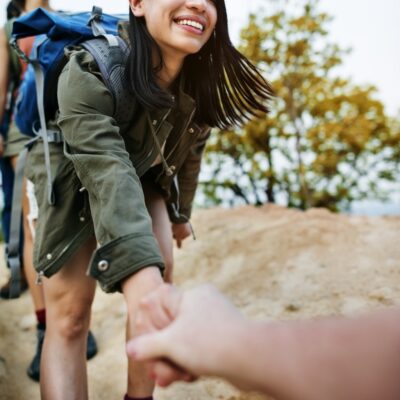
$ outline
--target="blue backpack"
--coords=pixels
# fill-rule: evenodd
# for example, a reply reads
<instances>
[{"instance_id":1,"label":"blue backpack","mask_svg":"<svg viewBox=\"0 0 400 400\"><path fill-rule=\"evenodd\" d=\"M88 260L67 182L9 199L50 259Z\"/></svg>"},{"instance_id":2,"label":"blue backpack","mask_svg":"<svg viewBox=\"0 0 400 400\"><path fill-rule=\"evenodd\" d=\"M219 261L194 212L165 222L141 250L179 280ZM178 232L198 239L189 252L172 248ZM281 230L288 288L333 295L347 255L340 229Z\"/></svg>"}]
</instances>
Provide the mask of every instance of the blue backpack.
<instances>
[{"instance_id":1,"label":"blue backpack","mask_svg":"<svg viewBox=\"0 0 400 400\"><path fill-rule=\"evenodd\" d=\"M129 51L127 44L117 35L118 21L127 17L103 14L100 8L94 6L92 12L72 14L51 12L40 8L19 18L14 22L11 43L20 57L29 64L20 87L14 111L15 122L22 133L33 138L31 142L39 138L43 139L47 179L47 195L49 204L54 205L55 201L52 185L49 146L49 142L62 142L62 132L50 131L47 126L47 122L54 117L58 108L57 99L57 83L59 75L67 62L64 52L66 46L81 45L91 53L98 65L104 81L114 99L114 117L117 122L126 120L127 105L131 104L131 95L124 81L125 75L124 71ZM19 297L21 276L20 270L19 240L22 193L22 180L24 172L25 161L30 144L20 155L16 166L8 258L11 275L10 298ZM30 55L24 54L18 47L17 39L35 36L33 48Z\"/></svg>"},{"instance_id":2,"label":"blue backpack","mask_svg":"<svg viewBox=\"0 0 400 400\"><path fill-rule=\"evenodd\" d=\"M46 120L53 117L57 109L56 93L58 76L67 61L64 52L65 47L79 44L96 37L103 37L111 48L122 48L124 52L127 46L117 35L117 23L124 17L103 14L101 8L93 7L93 11L73 14L52 12L39 8L28 14L17 19L13 26L11 45L15 48L19 56L29 64L22 83L20 87L15 110L15 121L19 129L23 134L33 137L39 134ZM17 40L21 38L36 36L31 54L26 56L18 47ZM93 54L98 64L103 64L104 60L98 58L97 53ZM45 121L41 120L41 109L43 105Z\"/></svg>"},{"instance_id":3,"label":"blue backpack","mask_svg":"<svg viewBox=\"0 0 400 400\"><path fill-rule=\"evenodd\" d=\"M67 46L80 44L90 52L96 61L103 76L104 81L114 98L115 106L115 120L120 120L120 114L126 113L126 109L122 106L130 95L122 81L125 75L124 70L129 51L127 44L117 35L118 23L122 17L103 14L101 9L94 6L92 12L72 14L50 12L44 9L40 8L14 21L11 43L21 58L26 61L29 65L19 89L19 93L14 111L14 119L21 133L31 137L42 137L44 144L45 158L48 181L48 198L50 204L54 204L48 143L62 141L62 136L60 132L47 130L47 122L54 117L58 108L57 99L57 83L59 75L67 62L64 51ZM36 36L32 51L29 56L23 53L18 46L17 39Z\"/></svg>"}]
</instances>

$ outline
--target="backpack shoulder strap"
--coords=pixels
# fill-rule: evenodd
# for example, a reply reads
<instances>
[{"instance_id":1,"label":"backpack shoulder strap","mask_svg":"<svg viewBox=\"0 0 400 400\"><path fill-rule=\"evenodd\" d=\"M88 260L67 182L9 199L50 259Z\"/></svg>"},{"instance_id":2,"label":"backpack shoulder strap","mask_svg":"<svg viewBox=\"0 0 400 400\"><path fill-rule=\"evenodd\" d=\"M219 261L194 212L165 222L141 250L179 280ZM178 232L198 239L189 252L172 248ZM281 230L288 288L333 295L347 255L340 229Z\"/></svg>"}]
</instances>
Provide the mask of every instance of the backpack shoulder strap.
<instances>
[{"instance_id":1,"label":"backpack shoulder strap","mask_svg":"<svg viewBox=\"0 0 400 400\"><path fill-rule=\"evenodd\" d=\"M10 75L12 80L16 83L19 81L21 72L21 67L20 65L18 56L11 46L9 46L10 62ZM4 26L4 29L8 43L11 39L12 35L13 24L15 20L15 18L14 18L7 21Z\"/></svg>"},{"instance_id":2,"label":"backpack shoulder strap","mask_svg":"<svg viewBox=\"0 0 400 400\"><path fill-rule=\"evenodd\" d=\"M114 117L118 125L122 126L128 121L130 121L134 111L134 107L132 107L132 95L127 86L125 75L125 69L130 51L129 47L125 41L118 36L114 36L117 40L117 45L111 45L109 41L101 37L90 40L82 43L82 46L91 53L97 63L105 84L113 96L114 104Z\"/></svg>"}]
</instances>

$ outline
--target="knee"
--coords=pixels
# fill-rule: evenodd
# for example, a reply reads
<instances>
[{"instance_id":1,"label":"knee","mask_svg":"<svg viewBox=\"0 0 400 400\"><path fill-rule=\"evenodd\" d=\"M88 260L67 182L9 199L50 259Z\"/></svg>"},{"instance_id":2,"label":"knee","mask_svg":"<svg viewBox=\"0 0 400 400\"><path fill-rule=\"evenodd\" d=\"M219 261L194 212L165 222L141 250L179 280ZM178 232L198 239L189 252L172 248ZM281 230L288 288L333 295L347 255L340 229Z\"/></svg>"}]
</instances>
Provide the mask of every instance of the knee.
<instances>
[{"instance_id":1,"label":"knee","mask_svg":"<svg viewBox=\"0 0 400 400\"><path fill-rule=\"evenodd\" d=\"M89 328L90 318L90 308L75 306L65 308L60 312L55 315L50 313L48 320L48 325L52 326L59 336L63 337L65 341L70 341L78 339L82 337L86 337Z\"/></svg>"}]
</instances>

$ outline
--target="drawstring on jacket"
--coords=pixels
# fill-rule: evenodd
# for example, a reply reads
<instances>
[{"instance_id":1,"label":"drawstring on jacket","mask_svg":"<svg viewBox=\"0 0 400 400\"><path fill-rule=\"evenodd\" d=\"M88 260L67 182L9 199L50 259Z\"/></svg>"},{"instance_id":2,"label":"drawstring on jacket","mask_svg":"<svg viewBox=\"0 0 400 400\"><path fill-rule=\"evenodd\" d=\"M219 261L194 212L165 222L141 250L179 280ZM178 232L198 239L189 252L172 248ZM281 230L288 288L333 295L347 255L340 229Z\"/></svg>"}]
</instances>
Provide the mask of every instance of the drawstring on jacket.
<instances>
[{"instance_id":1,"label":"drawstring on jacket","mask_svg":"<svg viewBox=\"0 0 400 400\"><path fill-rule=\"evenodd\" d=\"M169 177L173 175L173 170L168 164L164 156L163 151L158 139L153 125L150 118L149 114L147 114L147 119L150 126L151 131L158 153L160 157L164 172ZM180 219L184 219L189 225L193 239L196 240L196 236L192 225L189 219L186 215L180 213L178 208L175 204L171 203L171 206L175 216ZM177 195L177 204L179 204L179 189L177 181L175 178L173 180L176 189ZM164 118L164 119L168 116L168 112Z\"/></svg>"},{"instance_id":2,"label":"drawstring on jacket","mask_svg":"<svg viewBox=\"0 0 400 400\"><path fill-rule=\"evenodd\" d=\"M164 157L162 148L157 137L154 127L150 119L150 117L148 113L147 115L147 119L149 123L151 130L152 135L158 152L161 159L161 164L162 162L164 172L167 176L171 176L173 175L173 171L169 166Z\"/></svg>"}]
</instances>

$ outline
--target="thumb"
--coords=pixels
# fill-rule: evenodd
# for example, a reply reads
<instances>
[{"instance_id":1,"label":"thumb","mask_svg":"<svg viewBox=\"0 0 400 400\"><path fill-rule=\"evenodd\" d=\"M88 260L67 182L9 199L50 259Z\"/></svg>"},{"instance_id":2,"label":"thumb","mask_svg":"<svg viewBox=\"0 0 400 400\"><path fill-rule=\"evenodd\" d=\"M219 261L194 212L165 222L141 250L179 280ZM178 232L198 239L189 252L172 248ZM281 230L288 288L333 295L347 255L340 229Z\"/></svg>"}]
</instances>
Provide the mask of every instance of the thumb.
<instances>
[{"instance_id":1,"label":"thumb","mask_svg":"<svg viewBox=\"0 0 400 400\"><path fill-rule=\"evenodd\" d=\"M151 333L140 336L128 342L126 346L126 350L128 355L132 358L139 361L145 361L158 358L165 357L167 348L166 343L168 343L165 337L166 336L162 330L157 332Z\"/></svg>"}]
</instances>

